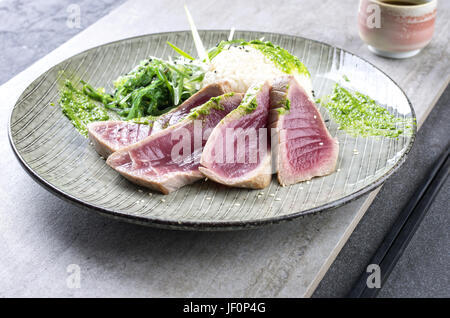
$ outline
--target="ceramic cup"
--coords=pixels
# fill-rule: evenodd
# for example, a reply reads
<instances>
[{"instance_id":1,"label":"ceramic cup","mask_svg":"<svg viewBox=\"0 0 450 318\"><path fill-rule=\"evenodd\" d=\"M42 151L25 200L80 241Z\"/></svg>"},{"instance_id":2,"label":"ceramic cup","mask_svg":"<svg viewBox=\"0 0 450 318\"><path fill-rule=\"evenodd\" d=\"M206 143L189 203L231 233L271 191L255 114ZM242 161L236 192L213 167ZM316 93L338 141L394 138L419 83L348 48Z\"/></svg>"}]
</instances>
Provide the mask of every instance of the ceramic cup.
<instances>
[{"instance_id":1,"label":"ceramic cup","mask_svg":"<svg viewBox=\"0 0 450 318\"><path fill-rule=\"evenodd\" d=\"M405 58L413 56L419 53L431 40L433 35L436 17L437 0L399 0L395 1L375 0L360 0L359 14L358 17L359 33L362 40L367 43L370 50L376 54L387 57L394 58Z\"/></svg>"}]
</instances>

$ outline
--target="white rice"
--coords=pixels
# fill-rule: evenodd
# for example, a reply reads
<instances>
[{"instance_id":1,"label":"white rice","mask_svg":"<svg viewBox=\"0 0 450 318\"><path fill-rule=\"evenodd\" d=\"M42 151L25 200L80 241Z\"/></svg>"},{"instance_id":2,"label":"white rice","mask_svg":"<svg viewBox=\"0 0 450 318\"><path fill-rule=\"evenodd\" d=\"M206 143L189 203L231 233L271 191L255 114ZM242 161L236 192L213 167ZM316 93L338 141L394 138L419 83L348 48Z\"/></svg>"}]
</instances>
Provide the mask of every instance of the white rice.
<instances>
[{"instance_id":1,"label":"white rice","mask_svg":"<svg viewBox=\"0 0 450 318\"><path fill-rule=\"evenodd\" d=\"M249 46L242 47L234 47L224 50L213 59L209 68L204 77L203 86L210 84L224 81L228 81L235 92L245 93L252 84L267 80L270 82L278 76L287 75L269 59L264 56L260 51ZM299 83L312 98L312 84L309 76L302 74L293 74Z\"/></svg>"}]
</instances>

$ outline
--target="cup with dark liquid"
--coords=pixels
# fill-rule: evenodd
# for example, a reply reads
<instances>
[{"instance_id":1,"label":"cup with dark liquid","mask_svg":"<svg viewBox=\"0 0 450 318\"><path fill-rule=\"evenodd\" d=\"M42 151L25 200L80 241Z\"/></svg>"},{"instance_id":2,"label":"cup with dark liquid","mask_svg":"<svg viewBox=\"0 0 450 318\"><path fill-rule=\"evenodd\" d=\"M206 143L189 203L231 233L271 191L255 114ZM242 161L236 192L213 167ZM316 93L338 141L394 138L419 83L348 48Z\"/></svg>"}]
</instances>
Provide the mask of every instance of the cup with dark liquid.
<instances>
[{"instance_id":1,"label":"cup with dark liquid","mask_svg":"<svg viewBox=\"0 0 450 318\"><path fill-rule=\"evenodd\" d=\"M391 58L406 58L411 57L419 53L431 41L434 31L436 16L437 4L437 0L360 0L358 20L359 32L361 39L368 44L368 48L375 54Z\"/></svg>"}]
</instances>

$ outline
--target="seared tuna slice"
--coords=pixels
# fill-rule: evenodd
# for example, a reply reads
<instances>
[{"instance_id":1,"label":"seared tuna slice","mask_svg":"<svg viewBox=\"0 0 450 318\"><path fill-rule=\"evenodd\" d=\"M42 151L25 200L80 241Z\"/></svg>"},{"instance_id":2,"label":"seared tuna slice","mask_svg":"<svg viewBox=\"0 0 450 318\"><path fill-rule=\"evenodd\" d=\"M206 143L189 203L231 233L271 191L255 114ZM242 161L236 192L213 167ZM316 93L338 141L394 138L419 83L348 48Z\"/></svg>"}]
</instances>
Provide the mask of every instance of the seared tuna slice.
<instances>
[{"instance_id":1,"label":"seared tuna slice","mask_svg":"<svg viewBox=\"0 0 450 318\"><path fill-rule=\"evenodd\" d=\"M275 155L274 159L279 181L282 186L290 185L316 177L330 174L335 170L338 154L338 145L337 140L331 137L314 102L296 80L291 75L278 78L272 85L271 97L271 110L269 118L272 134L272 148Z\"/></svg>"},{"instance_id":2,"label":"seared tuna slice","mask_svg":"<svg viewBox=\"0 0 450 318\"><path fill-rule=\"evenodd\" d=\"M187 184L194 182L204 177L198 170L202 150L211 131L219 122L225 116L239 105L242 99L242 94L229 93L218 97L214 97L206 103L192 110L190 114L181 122L148 137L136 143L111 154L106 163L131 181L135 183L167 194Z\"/></svg>"},{"instance_id":3,"label":"seared tuna slice","mask_svg":"<svg viewBox=\"0 0 450 318\"><path fill-rule=\"evenodd\" d=\"M269 97L270 85L266 82L262 84L258 84L250 87L239 107L226 116L214 129L207 142L201 158L201 166L199 170L209 178L219 183L229 186L257 189L265 188L271 182L271 160L270 147L268 141L268 133Z\"/></svg>"},{"instance_id":4,"label":"seared tuna slice","mask_svg":"<svg viewBox=\"0 0 450 318\"><path fill-rule=\"evenodd\" d=\"M192 108L196 107L205 103L213 97L219 96L231 91L229 82L223 82L206 86L193 95L183 103L169 112L153 119L149 120L149 124L141 124L125 121L108 121L92 123L88 125L89 138L94 145L97 152L101 155L106 158L112 153L122 148L135 143L150 135L162 130L179 122L188 115Z\"/></svg>"},{"instance_id":5,"label":"seared tuna slice","mask_svg":"<svg viewBox=\"0 0 450 318\"><path fill-rule=\"evenodd\" d=\"M106 158L112 153L128 145L133 144L141 140L150 135L152 128L150 125L133 123L134 122L120 121L103 121L101 122L96 122L88 124L88 129L89 137L95 148L98 153L105 158Z\"/></svg>"}]
</instances>

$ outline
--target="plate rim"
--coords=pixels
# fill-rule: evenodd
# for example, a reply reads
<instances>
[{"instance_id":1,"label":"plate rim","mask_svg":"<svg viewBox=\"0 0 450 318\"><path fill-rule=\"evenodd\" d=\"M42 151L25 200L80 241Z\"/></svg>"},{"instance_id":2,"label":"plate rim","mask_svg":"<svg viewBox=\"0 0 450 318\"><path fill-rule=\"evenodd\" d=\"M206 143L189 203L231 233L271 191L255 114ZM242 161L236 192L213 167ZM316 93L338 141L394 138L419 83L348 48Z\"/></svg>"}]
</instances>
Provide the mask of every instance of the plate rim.
<instances>
[{"instance_id":1,"label":"plate rim","mask_svg":"<svg viewBox=\"0 0 450 318\"><path fill-rule=\"evenodd\" d=\"M207 221L179 221L128 214L89 203L66 192L53 185L42 177L28 165L14 144L11 127L12 117L17 104L22 98L25 92L32 85L44 74L56 68L71 59L104 46L151 36L166 35L184 33L188 33L192 31L186 30L150 33L121 39L101 44L82 51L65 59L49 68L37 77L23 90L10 111L7 125L9 142L15 156L24 170L42 187L53 194L77 206L88 210L92 210L102 215L136 224L161 228L182 230L213 231L239 230L260 227L292 220L320 212L333 210L355 200L379 187L404 164L414 143L417 132L417 119L415 110L409 98L401 86L382 70L366 59L352 52L335 45L301 36L284 33L270 32L238 29L234 32L262 33L279 36L287 36L313 42L339 50L358 58L371 66L388 78L400 91L406 99L411 111L412 118L414 122L412 134L403 154L393 166L376 180L362 188L343 197L316 207L285 215L242 221L223 221L219 220ZM228 29L202 29L198 32L221 32L228 31Z\"/></svg>"}]
</instances>

